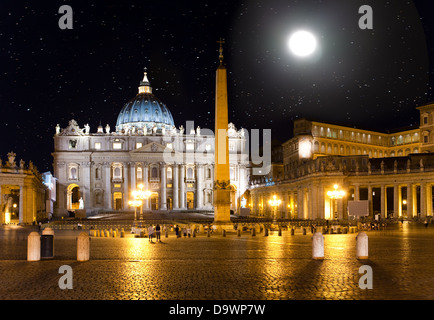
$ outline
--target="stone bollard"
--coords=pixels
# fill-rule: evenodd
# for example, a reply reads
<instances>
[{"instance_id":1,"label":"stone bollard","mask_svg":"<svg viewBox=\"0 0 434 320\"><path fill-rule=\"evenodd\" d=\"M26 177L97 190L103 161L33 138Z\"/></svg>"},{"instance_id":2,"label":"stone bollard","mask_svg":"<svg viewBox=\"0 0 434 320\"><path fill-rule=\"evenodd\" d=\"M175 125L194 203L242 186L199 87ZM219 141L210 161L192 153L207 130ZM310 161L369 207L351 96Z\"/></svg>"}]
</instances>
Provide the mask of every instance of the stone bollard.
<instances>
[{"instance_id":1,"label":"stone bollard","mask_svg":"<svg viewBox=\"0 0 434 320\"><path fill-rule=\"evenodd\" d=\"M312 258L315 260L323 260L324 258L324 237L322 233L320 232L316 232L312 237Z\"/></svg>"},{"instance_id":2,"label":"stone bollard","mask_svg":"<svg viewBox=\"0 0 434 320\"><path fill-rule=\"evenodd\" d=\"M293 228L291 228L291 235L294 235L295 233L295 229Z\"/></svg>"},{"instance_id":3,"label":"stone bollard","mask_svg":"<svg viewBox=\"0 0 434 320\"><path fill-rule=\"evenodd\" d=\"M241 235L241 229L238 228L237 231L237 236L240 237Z\"/></svg>"},{"instance_id":4,"label":"stone bollard","mask_svg":"<svg viewBox=\"0 0 434 320\"><path fill-rule=\"evenodd\" d=\"M43 259L50 259L54 258L54 230L50 228L46 228L42 231L42 235L40 239L41 253L40 258Z\"/></svg>"},{"instance_id":5,"label":"stone bollard","mask_svg":"<svg viewBox=\"0 0 434 320\"><path fill-rule=\"evenodd\" d=\"M112 237L115 238L117 237L117 230L114 230L112 234Z\"/></svg>"},{"instance_id":6,"label":"stone bollard","mask_svg":"<svg viewBox=\"0 0 434 320\"><path fill-rule=\"evenodd\" d=\"M166 228L165 233L165 238L168 238L168 231Z\"/></svg>"},{"instance_id":7,"label":"stone bollard","mask_svg":"<svg viewBox=\"0 0 434 320\"><path fill-rule=\"evenodd\" d=\"M226 237L226 232L224 228L222 231L223 238L224 237Z\"/></svg>"},{"instance_id":8,"label":"stone bollard","mask_svg":"<svg viewBox=\"0 0 434 320\"><path fill-rule=\"evenodd\" d=\"M85 232L81 232L77 238L77 261L88 261L90 257L90 238Z\"/></svg>"},{"instance_id":9,"label":"stone bollard","mask_svg":"<svg viewBox=\"0 0 434 320\"><path fill-rule=\"evenodd\" d=\"M368 259L368 235L364 232L360 232L356 237L356 258L359 259Z\"/></svg>"},{"instance_id":10,"label":"stone bollard","mask_svg":"<svg viewBox=\"0 0 434 320\"><path fill-rule=\"evenodd\" d=\"M41 252L41 243L40 236L38 232L31 232L28 236L27 257L27 261L38 261L40 260Z\"/></svg>"},{"instance_id":11,"label":"stone bollard","mask_svg":"<svg viewBox=\"0 0 434 320\"><path fill-rule=\"evenodd\" d=\"M256 230L254 226L251 230L251 236L256 236Z\"/></svg>"},{"instance_id":12,"label":"stone bollard","mask_svg":"<svg viewBox=\"0 0 434 320\"><path fill-rule=\"evenodd\" d=\"M207 237L210 237L210 229L208 227L207 233Z\"/></svg>"},{"instance_id":13,"label":"stone bollard","mask_svg":"<svg viewBox=\"0 0 434 320\"><path fill-rule=\"evenodd\" d=\"M348 229L349 228L345 227L343 229L343 234L347 234L348 233Z\"/></svg>"},{"instance_id":14,"label":"stone bollard","mask_svg":"<svg viewBox=\"0 0 434 320\"><path fill-rule=\"evenodd\" d=\"M278 236L282 236L282 230L280 227L278 230Z\"/></svg>"},{"instance_id":15,"label":"stone bollard","mask_svg":"<svg viewBox=\"0 0 434 320\"><path fill-rule=\"evenodd\" d=\"M200 233L204 233L205 230L203 225L201 224L199 227L199 231Z\"/></svg>"},{"instance_id":16,"label":"stone bollard","mask_svg":"<svg viewBox=\"0 0 434 320\"><path fill-rule=\"evenodd\" d=\"M124 228L122 228L120 233L120 237L123 238L125 237L125 233Z\"/></svg>"},{"instance_id":17,"label":"stone bollard","mask_svg":"<svg viewBox=\"0 0 434 320\"><path fill-rule=\"evenodd\" d=\"M303 227L302 230L302 234L305 235L306 235L306 228Z\"/></svg>"},{"instance_id":18,"label":"stone bollard","mask_svg":"<svg viewBox=\"0 0 434 320\"><path fill-rule=\"evenodd\" d=\"M265 237L268 236L268 228L264 228L264 235Z\"/></svg>"}]
</instances>

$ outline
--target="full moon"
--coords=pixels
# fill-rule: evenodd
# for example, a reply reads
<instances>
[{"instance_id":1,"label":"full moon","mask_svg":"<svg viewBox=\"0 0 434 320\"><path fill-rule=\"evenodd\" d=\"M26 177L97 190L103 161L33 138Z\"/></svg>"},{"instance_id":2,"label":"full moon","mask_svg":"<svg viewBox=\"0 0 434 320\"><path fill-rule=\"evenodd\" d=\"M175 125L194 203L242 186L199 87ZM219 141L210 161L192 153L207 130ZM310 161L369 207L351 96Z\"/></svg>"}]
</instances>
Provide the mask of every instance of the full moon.
<instances>
[{"instance_id":1,"label":"full moon","mask_svg":"<svg viewBox=\"0 0 434 320\"><path fill-rule=\"evenodd\" d=\"M288 43L289 47L293 54L301 57L305 57L311 55L315 50L317 46L317 42L316 39L312 33L305 31L298 31L291 35Z\"/></svg>"}]
</instances>

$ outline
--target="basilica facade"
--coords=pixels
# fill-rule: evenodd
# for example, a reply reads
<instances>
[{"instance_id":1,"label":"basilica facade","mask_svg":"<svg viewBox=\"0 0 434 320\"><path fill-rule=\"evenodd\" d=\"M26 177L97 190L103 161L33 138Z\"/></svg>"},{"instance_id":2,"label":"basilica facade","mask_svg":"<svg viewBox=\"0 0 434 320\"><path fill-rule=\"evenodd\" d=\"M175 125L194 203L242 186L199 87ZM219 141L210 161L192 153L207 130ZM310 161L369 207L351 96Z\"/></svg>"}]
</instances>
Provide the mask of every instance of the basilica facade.
<instances>
[{"instance_id":1,"label":"basilica facade","mask_svg":"<svg viewBox=\"0 0 434 320\"><path fill-rule=\"evenodd\" d=\"M214 147L214 135L211 131L194 126L194 121L186 122L186 128L182 125L177 128L171 113L167 106L153 94L146 72L139 86L137 95L125 104L118 116L115 128L99 126L94 132L87 123L82 127L73 119L64 129L57 125L54 140L53 164L54 174L57 180L57 202L54 210L56 216L64 216L73 211L84 212L86 216L102 212L125 211L135 210L127 204L132 198L132 194L140 185L151 194L144 202L143 210L152 210L175 211L179 210L198 211L213 211ZM241 198L248 185L248 150L246 146L245 129L237 130L233 124L229 122L228 129L231 200L231 211L237 212Z\"/></svg>"}]
</instances>

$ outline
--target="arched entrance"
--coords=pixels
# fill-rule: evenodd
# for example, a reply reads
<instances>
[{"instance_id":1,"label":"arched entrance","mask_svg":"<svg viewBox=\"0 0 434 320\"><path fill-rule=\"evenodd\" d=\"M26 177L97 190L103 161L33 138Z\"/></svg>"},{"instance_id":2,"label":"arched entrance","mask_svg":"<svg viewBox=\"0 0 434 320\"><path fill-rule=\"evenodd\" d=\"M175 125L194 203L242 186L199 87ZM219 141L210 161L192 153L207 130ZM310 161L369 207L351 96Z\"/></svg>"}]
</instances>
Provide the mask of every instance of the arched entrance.
<instances>
[{"instance_id":1,"label":"arched entrance","mask_svg":"<svg viewBox=\"0 0 434 320\"><path fill-rule=\"evenodd\" d=\"M80 187L76 184L70 184L67 188L67 210L75 210L79 209L80 203L79 201L81 197Z\"/></svg>"},{"instance_id":2,"label":"arched entrance","mask_svg":"<svg viewBox=\"0 0 434 320\"><path fill-rule=\"evenodd\" d=\"M187 209L194 209L194 192L189 191L189 192L186 193L187 205Z\"/></svg>"},{"instance_id":3,"label":"arched entrance","mask_svg":"<svg viewBox=\"0 0 434 320\"><path fill-rule=\"evenodd\" d=\"M153 192L150 198L151 208L151 210L158 210L159 208L159 196L157 192Z\"/></svg>"}]
</instances>

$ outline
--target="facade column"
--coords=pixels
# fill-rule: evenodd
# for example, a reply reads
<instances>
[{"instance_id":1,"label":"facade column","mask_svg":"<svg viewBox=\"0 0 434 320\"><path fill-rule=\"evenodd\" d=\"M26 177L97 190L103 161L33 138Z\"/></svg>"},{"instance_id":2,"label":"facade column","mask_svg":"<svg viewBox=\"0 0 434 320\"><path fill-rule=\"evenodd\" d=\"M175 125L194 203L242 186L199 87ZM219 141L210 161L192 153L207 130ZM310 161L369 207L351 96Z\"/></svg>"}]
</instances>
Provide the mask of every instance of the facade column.
<instances>
[{"instance_id":1,"label":"facade column","mask_svg":"<svg viewBox=\"0 0 434 320\"><path fill-rule=\"evenodd\" d=\"M160 200L161 205L160 209L163 210L167 210L167 194L166 171L166 164L164 163L160 163L161 174L160 179L160 194L161 202Z\"/></svg>"},{"instance_id":2,"label":"facade column","mask_svg":"<svg viewBox=\"0 0 434 320\"><path fill-rule=\"evenodd\" d=\"M353 200L358 201L360 200L360 187L357 183L357 186L356 184L354 189L355 195L355 199Z\"/></svg>"},{"instance_id":3,"label":"facade column","mask_svg":"<svg viewBox=\"0 0 434 320\"><path fill-rule=\"evenodd\" d=\"M143 178L144 190L149 190L149 164L146 162L144 162L142 167L143 169ZM144 209L150 209L150 199L145 199L144 202L144 206L143 204Z\"/></svg>"},{"instance_id":4,"label":"facade column","mask_svg":"<svg viewBox=\"0 0 434 320\"><path fill-rule=\"evenodd\" d=\"M368 185L368 198L369 212L369 216L372 216L373 218L373 197L372 192L373 194L372 187L371 185Z\"/></svg>"},{"instance_id":5,"label":"facade column","mask_svg":"<svg viewBox=\"0 0 434 320\"><path fill-rule=\"evenodd\" d=\"M381 186L381 196L380 194L381 200L381 217L382 219L387 218L387 189L385 185L383 183Z\"/></svg>"},{"instance_id":6,"label":"facade column","mask_svg":"<svg viewBox=\"0 0 434 320\"><path fill-rule=\"evenodd\" d=\"M20 186L19 204L19 223L22 224L24 220L24 186Z\"/></svg>"},{"instance_id":7,"label":"facade column","mask_svg":"<svg viewBox=\"0 0 434 320\"><path fill-rule=\"evenodd\" d=\"M179 177L178 172L179 172L177 163L174 163L173 168L173 189L172 187L173 193L173 208L174 210L179 209Z\"/></svg>"},{"instance_id":8,"label":"facade column","mask_svg":"<svg viewBox=\"0 0 434 320\"><path fill-rule=\"evenodd\" d=\"M80 183L80 190L82 191L84 203L84 210L86 210L86 212L90 212L90 210L92 207L91 190L90 190L92 185L91 172L91 162L83 162L81 167L82 169L82 175L80 180L82 180L82 183Z\"/></svg>"},{"instance_id":9,"label":"facade column","mask_svg":"<svg viewBox=\"0 0 434 320\"><path fill-rule=\"evenodd\" d=\"M180 179L179 184L180 182L179 195L179 203L180 209L184 209L184 211L186 207L185 206L185 167L182 163L180 166Z\"/></svg>"},{"instance_id":10,"label":"facade column","mask_svg":"<svg viewBox=\"0 0 434 320\"><path fill-rule=\"evenodd\" d=\"M129 188L128 169L128 163L123 163L123 185L124 189L123 196L123 210L128 210L129 192Z\"/></svg>"},{"instance_id":11,"label":"facade column","mask_svg":"<svg viewBox=\"0 0 434 320\"><path fill-rule=\"evenodd\" d=\"M112 201L111 182L111 164L109 163L104 163L105 171L105 208L108 208L106 209L111 210L112 208ZM68 198L69 200L69 195Z\"/></svg>"},{"instance_id":12,"label":"facade column","mask_svg":"<svg viewBox=\"0 0 434 320\"><path fill-rule=\"evenodd\" d=\"M196 164L197 169L196 186L197 201L196 202L196 209L202 209L203 207L203 165L201 164Z\"/></svg>"},{"instance_id":13,"label":"facade column","mask_svg":"<svg viewBox=\"0 0 434 320\"><path fill-rule=\"evenodd\" d=\"M420 216L421 218L425 218L427 214L427 189L426 184L425 182L421 182L420 187Z\"/></svg>"},{"instance_id":14,"label":"facade column","mask_svg":"<svg viewBox=\"0 0 434 320\"><path fill-rule=\"evenodd\" d=\"M130 188L130 192L131 192L137 189L136 182L136 164L135 162L131 162L130 171L130 181L131 185Z\"/></svg>"},{"instance_id":15,"label":"facade column","mask_svg":"<svg viewBox=\"0 0 434 320\"><path fill-rule=\"evenodd\" d=\"M304 192L303 188L298 188L297 195L297 218L302 219L304 219L304 207L303 209L304 201Z\"/></svg>"},{"instance_id":16,"label":"facade column","mask_svg":"<svg viewBox=\"0 0 434 320\"><path fill-rule=\"evenodd\" d=\"M284 203L284 210L285 214L284 218L287 219L291 218L290 217L290 213L291 207L289 191L287 190L283 193Z\"/></svg>"},{"instance_id":17,"label":"facade column","mask_svg":"<svg viewBox=\"0 0 434 320\"><path fill-rule=\"evenodd\" d=\"M399 216L399 205L400 207L399 198L399 185L394 184L394 211L393 216L394 218L398 218Z\"/></svg>"},{"instance_id":18,"label":"facade column","mask_svg":"<svg viewBox=\"0 0 434 320\"><path fill-rule=\"evenodd\" d=\"M433 215L432 194L432 184L427 184L427 205L426 214L427 216L431 216Z\"/></svg>"},{"instance_id":19,"label":"facade column","mask_svg":"<svg viewBox=\"0 0 434 320\"><path fill-rule=\"evenodd\" d=\"M410 219L413 217L413 188L411 183L410 183L408 184L407 185L407 218Z\"/></svg>"}]
</instances>

